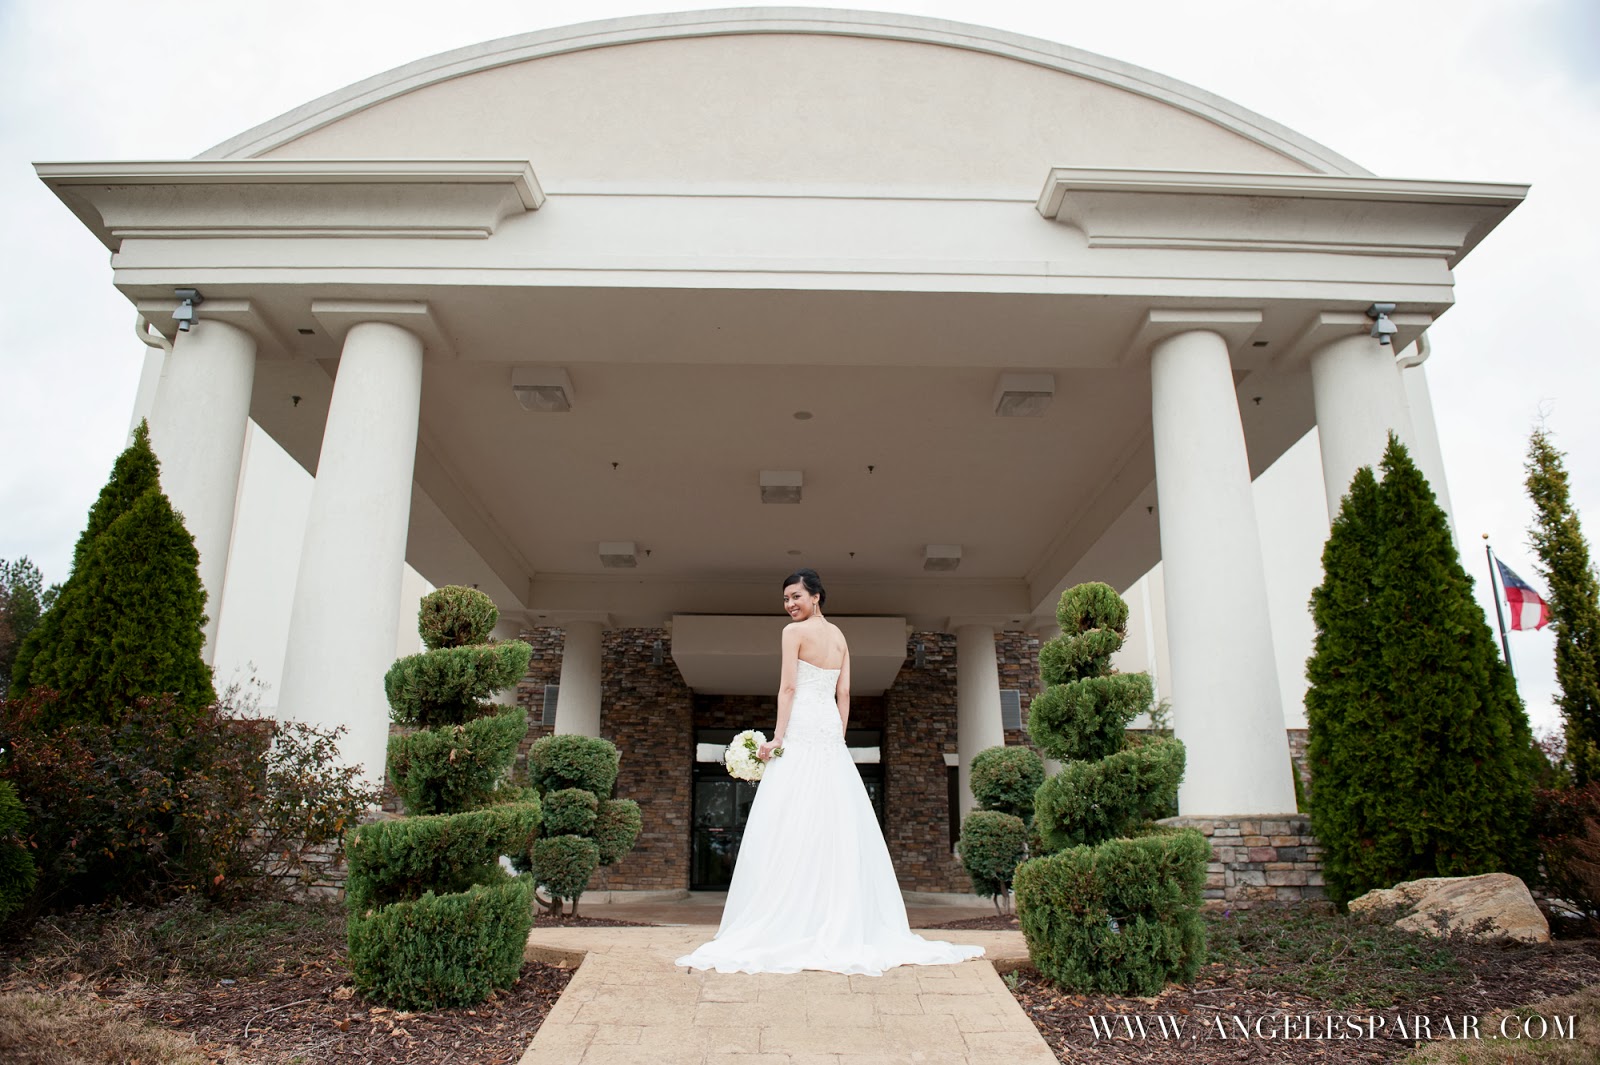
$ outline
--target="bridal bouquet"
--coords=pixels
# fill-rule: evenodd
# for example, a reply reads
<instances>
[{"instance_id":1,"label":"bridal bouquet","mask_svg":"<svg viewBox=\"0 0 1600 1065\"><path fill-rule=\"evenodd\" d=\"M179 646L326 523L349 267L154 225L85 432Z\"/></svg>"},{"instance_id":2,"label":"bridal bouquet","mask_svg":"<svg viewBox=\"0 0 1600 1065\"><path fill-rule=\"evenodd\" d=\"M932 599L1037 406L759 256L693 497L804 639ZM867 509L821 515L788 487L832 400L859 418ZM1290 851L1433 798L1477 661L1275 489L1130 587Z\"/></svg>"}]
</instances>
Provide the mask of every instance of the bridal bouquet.
<instances>
[{"instance_id":1,"label":"bridal bouquet","mask_svg":"<svg viewBox=\"0 0 1600 1065\"><path fill-rule=\"evenodd\" d=\"M737 779L749 781L759 781L767 765L756 756L760 745L766 741L764 734L756 730L747 730L736 735L725 751L725 764L730 774ZM773 750L772 757L781 756L784 749L780 747Z\"/></svg>"}]
</instances>

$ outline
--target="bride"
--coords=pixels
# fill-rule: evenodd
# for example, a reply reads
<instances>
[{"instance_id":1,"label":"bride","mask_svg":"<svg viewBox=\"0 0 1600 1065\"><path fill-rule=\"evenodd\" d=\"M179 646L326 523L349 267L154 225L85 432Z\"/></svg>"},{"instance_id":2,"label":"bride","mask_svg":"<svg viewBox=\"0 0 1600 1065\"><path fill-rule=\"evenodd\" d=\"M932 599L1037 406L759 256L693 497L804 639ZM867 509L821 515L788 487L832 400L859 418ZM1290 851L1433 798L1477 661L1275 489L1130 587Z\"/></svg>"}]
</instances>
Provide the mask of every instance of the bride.
<instances>
[{"instance_id":1,"label":"bride","mask_svg":"<svg viewBox=\"0 0 1600 1065\"><path fill-rule=\"evenodd\" d=\"M678 965L724 972L794 973L806 968L872 976L904 964L951 964L982 955L983 948L927 940L911 931L890 857L867 792L844 741L849 712L850 659L843 632L821 615L825 594L816 571L805 568L784 579L783 608L795 620L784 628L777 723L773 738L756 753L767 764L750 809L718 933L692 953L675 960Z\"/></svg>"}]
</instances>

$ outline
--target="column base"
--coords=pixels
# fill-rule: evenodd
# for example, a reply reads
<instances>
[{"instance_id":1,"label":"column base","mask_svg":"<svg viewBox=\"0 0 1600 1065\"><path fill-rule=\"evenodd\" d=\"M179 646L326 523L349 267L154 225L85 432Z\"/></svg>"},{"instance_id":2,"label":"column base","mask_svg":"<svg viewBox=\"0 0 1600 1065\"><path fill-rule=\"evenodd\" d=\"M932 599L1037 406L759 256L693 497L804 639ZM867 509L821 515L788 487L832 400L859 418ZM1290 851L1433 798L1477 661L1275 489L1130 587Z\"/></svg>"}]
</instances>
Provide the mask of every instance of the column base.
<instances>
[{"instance_id":1,"label":"column base","mask_svg":"<svg viewBox=\"0 0 1600 1065\"><path fill-rule=\"evenodd\" d=\"M1326 903L1321 846L1311 832L1309 815L1297 813L1271 814L1180 816L1159 820L1160 825L1198 830L1210 841L1212 856L1208 864L1203 906L1206 910L1241 909Z\"/></svg>"}]
</instances>

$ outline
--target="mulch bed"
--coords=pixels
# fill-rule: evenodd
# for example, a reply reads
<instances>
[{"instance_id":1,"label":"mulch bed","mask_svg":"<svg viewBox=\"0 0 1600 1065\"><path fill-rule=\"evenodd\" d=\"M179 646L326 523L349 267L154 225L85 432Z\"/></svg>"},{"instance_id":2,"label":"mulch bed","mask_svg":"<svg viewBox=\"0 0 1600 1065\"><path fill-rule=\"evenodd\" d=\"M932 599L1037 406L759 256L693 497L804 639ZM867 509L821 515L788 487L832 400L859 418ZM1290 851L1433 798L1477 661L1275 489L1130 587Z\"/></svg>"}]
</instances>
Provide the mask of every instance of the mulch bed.
<instances>
[{"instance_id":1,"label":"mulch bed","mask_svg":"<svg viewBox=\"0 0 1600 1065\"><path fill-rule=\"evenodd\" d=\"M354 991L346 971L281 976L196 987L182 983L96 989L101 996L132 1008L153 1021L192 1035L200 1046L221 1062L231 1047L257 1062L374 1063L505 1065L517 1062L570 978L570 971L530 962L512 989L479 1006L413 1014L370 1004Z\"/></svg>"},{"instance_id":2,"label":"mulch bed","mask_svg":"<svg viewBox=\"0 0 1600 1065\"><path fill-rule=\"evenodd\" d=\"M1272 963L1253 955L1243 964L1209 963L1192 985L1171 987L1154 999L1063 993L1026 970L1007 978L1018 1000L1062 1063L1218 1065L1259 1061L1353 1065L1397 1061L1412 1051L1413 1039L1393 1028L1395 1017L1428 1016L1434 1038L1442 1036L1444 1018L1476 1017L1484 1024L1494 1012L1600 983L1600 940L1576 938L1538 947L1456 943L1450 948L1471 975L1432 980L1418 1001L1397 1006L1330 1008L1324 1001L1272 988ZM335 1065L510 1065L519 1059L572 974L564 968L529 963L513 989L478 1007L409 1014L367 1002L354 990L344 956L342 927L336 924L306 935L253 973L231 980L180 971L175 962L168 975L124 974L92 956L81 972L72 971L74 954L59 954L49 963L17 965L0 983L0 992L21 990L92 997L160 1026L186 1033L217 1063L264 1065L313 1062ZM1290 1038L1241 1034L1237 1026L1263 1018L1280 1028L1286 1015L1349 1032L1345 1018L1382 1016L1387 1024L1370 1038ZM638 922L540 914L539 927L631 925ZM943 924L951 930L1017 928L1015 916L991 916ZM1158 1016L1182 1023L1181 1036L1163 1035Z\"/></svg>"},{"instance_id":3,"label":"mulch bed","mask_svg":"<svg viewBox=\"0 0 1600 1065\"><path fill-rule=\"evenodd\" d=\"M1429 1033L1436 1041L1446 1035L1445 1017L1461 1032L1463 1017L1477 1018L1481 1033L1491 1014L1600 984L1600 939L1571 939L1538 946L1457 943L1452 950L1473 974L1471 982L1402 1006L1330 1009L1325 1002L1249 985L1262 974L1207 964L1193 985L1172 986L1155 998L1063 993L1028 970L1015 975L1013 993L1062 1063L1223 1065L1244 1062L1337 1063L1351 1065L1400 1061L1415 1049L1415 1017L1428 1017ZM1006 915L943 923L940 929L1018 929L1016 916ZM1260 1017L1267 1039L1240 1033L1239 1020L1250 1028ZM1333 1038L1304 1038L1307 1015L1313 1020L1309 1034L1325 1034L1332 1023ZM1381 1017L1385 1023L1369 1038L1368 1015ZM1284 1017L1295 1017L1294 1038L1284 1038ZM1183 1025L1181 1037L1172 1037L1172 1019ZM1362 1023L1359 1034L1351 1029L1346 1018ZM1406 1032L1395 1030L1396 1017L1402 1018ZM1157 1017L1169 1018L1165 1035Z\"/></svg>"}]
</instances>

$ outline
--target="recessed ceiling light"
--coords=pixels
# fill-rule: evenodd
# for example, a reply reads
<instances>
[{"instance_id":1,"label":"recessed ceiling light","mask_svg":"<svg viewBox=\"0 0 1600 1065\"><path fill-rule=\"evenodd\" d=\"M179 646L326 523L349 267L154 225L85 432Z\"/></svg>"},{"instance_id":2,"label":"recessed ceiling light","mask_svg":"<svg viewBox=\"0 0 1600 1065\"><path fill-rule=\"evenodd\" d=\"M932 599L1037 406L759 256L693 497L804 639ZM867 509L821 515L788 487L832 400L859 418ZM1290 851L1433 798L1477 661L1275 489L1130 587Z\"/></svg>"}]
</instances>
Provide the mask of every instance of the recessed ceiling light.
<instances>
[{"instance_id":1,"label":"recessed ceiling light","mask_svg":"<svg viewBox=\"0 0 1600 1065\"><path fill-rule=\"evenodd\" d=\"M804 410L794 412L793 417L796 420L810 420L813 416L812 412Z\"/></svg>"},{"instance_id":2,"label":"recessed ceiling light","mask_svg":"<svg viewBox=\"0 0 1600 1065\"><path fill-rule=\"evenodd\" d=\"M801 553L801 551L796 549L789 549L786 553L790 556L799 556Z\"/></svg>"},{"instance_id":3,"label":"recessed ceiling light","mask_svg":"<svg viewBox=\"0 0 1600 1065\"><path fill-rule=\"evenodd\" d=\"M801 500L803 478L801 471L786 471L764 470L759 473L760 494L762 503L781 504L792 503L797 505Z\"/></svg>"},{"instance_id":4,"label":"recessed ceiling light","mask_svg":"<svg viewBox=\"0 0 1600 1065\"><path fill-rule=\"evenodd\" d=\"M994 412L997 416L1010 417L1041 417L1049 405L1054 391L1054 376L1050 374L1005 373L1000 375L993 397Z\"/></svg>"}]
</instances>

